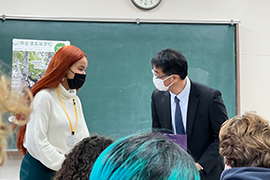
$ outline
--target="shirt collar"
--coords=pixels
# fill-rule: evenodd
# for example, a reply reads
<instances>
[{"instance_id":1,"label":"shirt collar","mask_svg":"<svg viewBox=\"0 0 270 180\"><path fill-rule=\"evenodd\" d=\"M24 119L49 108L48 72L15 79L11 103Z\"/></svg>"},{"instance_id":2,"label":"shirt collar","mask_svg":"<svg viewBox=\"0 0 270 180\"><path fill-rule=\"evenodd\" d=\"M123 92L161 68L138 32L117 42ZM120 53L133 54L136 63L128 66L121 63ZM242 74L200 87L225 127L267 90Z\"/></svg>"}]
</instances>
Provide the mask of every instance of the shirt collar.
<instances>
[{"instance_id":1,"label":"shirt collar","mask_svg":"<svg viewBox=\"0 0 270 180\"><path fill-rule=\"evenodd\" d=\"M177 98L181 101L185 101L185 99L189 96L190 88L190 80L187 76L186 78L186 84L183 90L177 95L175 95L175 94L170 91L169 91L171 95L171 102L175 102L174 101L175 96L177 96Z\"/></svg>"}]
</instances>

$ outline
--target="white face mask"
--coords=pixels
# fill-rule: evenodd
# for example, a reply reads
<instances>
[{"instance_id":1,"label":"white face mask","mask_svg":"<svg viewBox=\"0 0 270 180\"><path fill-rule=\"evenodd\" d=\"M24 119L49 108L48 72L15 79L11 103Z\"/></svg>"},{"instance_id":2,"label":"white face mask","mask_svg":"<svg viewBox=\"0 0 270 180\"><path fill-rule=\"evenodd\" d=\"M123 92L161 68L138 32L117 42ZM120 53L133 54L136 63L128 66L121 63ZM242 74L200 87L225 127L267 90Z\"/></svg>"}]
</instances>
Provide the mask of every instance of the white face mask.
<instances>
[{"instance_id":1,"label":"white face mask","mask_svg":"<svg viewBox=\"0 0 270 180\"><path fill-rule=\"evenodd\" d=\"M153 76L153 82L156 88L160 91L167 91L170 86L173 85L174 82L173 82L169 85L167 87L164 85L164 81L170 78L172 75L169 76L163 80L158 78L155 76Z\"/></svg>"}]
</instances>

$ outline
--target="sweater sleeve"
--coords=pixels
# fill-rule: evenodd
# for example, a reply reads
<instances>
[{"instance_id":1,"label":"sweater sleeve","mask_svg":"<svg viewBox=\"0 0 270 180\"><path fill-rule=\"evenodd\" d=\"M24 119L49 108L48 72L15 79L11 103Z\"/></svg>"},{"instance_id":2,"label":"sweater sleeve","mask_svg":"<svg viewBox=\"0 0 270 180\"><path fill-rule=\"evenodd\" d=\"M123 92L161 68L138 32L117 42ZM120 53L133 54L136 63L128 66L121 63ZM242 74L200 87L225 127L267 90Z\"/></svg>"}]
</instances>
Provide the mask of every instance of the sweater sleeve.
<instances>
[{"instance_id":1,"label":"sweater sleeve","mask_svg":"<svg viewBox=\"0 0 270 180\"><path fill-rule=\"evenodd\" d=\"M35 97L33 103L33 111L30 116L30 120L27 125L25 143L25 145L28 151L34 158L38 160L47 167L55 171L59 170L65 158L65 155L58 152L56 148L48 141L47 134L49 124L51 120L50 114L53 110L51 105L52 99L49 92L45 91L40 91Z\"/></svg>"}]
</instances>

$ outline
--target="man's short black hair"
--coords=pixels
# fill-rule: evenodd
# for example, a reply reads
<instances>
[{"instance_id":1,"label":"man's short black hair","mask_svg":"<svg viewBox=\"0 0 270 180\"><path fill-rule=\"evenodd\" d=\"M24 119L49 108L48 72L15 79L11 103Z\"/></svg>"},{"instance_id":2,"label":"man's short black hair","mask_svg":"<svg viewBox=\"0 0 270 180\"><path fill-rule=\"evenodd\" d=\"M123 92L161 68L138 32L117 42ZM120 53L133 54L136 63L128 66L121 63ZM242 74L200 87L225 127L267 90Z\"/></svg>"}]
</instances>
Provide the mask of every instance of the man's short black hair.
<instances>
[{"instance_id":1,"label":"man's short black hair","mask_svg":"<svg viewBox=\"0 0 270 180\"><path fill-rule=\"evenodd\" d=\"M167 75L176 74L183 80L185 79L188 73L188 65L186 60L182 53L180 51L172 49L165 49L155 54L151 61L152 67L161 68L162 72Z\"/></svg>"}]
</instances>

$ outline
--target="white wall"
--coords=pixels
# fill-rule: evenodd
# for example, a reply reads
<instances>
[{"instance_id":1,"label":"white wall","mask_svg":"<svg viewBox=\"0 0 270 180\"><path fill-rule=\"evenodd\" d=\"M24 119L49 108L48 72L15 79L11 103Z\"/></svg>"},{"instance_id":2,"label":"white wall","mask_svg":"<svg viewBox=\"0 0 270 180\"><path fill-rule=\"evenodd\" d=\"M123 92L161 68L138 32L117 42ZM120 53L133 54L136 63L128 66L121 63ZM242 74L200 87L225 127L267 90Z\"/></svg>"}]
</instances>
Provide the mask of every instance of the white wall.
<instances>
[{"instance_id":1,"label":"white wall","mask_svg":"<svg viewBox=\"0 0 270 180\"><path fill-rule=\"evenodd\" d=\"M270 13L269 9L270 5L270 0L204 0L162 0L162 2L156 9L149 11L142 11L133 6L130 0L45 0L0 0L0 14L15 15L44 16L90 18L117 18L168 19L194 20L203 19L209 20L218 19L237 19L241 21L240 27L240 101L241 113L251 110L256 112L269 120L270 118L270 95L267 94L270 92L270 85L269 81L270 73L270 50L269 46L270 38L270 26L268 20Z\"/></svg>"}]
</instances>

